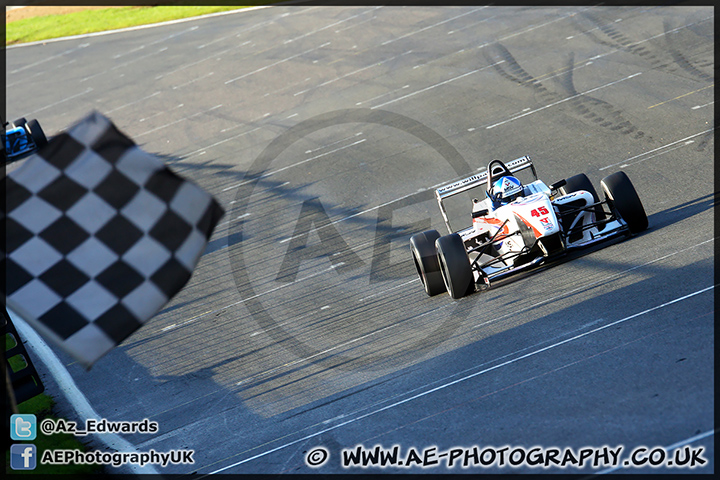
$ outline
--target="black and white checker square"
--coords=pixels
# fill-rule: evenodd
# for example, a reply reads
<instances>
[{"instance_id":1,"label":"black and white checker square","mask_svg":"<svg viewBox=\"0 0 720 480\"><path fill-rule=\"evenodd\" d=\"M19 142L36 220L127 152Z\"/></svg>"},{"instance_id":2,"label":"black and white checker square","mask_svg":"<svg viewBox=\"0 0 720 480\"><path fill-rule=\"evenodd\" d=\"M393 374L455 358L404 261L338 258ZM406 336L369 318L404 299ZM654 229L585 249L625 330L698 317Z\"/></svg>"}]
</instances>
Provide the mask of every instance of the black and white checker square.
<instances>
[{"instance_id":1,"label":"black and white checker square","mask_svg":"<svg viewBox=\"0 0 720 480\"><path fill-rule=\"evenodd\" d=\"M157 313L188 281L223 211L214 198L195 184L175 174L157 157L143 151L101 114L94 112L67 131L58 135L7 177L6 254L3 259L6 275L5 293L8 306L24 318L43 335L60 346L88 367Z\"/></svg>"}]
</instances>

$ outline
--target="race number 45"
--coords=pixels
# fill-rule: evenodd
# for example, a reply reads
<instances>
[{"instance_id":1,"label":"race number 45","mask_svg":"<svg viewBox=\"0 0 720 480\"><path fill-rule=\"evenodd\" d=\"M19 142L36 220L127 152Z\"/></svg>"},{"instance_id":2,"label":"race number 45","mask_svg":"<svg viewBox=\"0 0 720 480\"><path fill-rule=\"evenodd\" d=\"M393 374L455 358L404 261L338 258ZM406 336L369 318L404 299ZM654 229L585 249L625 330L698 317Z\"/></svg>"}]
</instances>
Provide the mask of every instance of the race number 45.
<instances>
[{"instance_id":1,"label":"race number 45","mask_svg":"<svg viewBox=\"0 0 720 480\"><path fill-rule=\"evenodd\" d=\"M542 206L540 207L531 211L531 216L534 217L539 217L543 215L548 215L549 213L548 209L546 207Z\"/></svg>"}]
</instances>

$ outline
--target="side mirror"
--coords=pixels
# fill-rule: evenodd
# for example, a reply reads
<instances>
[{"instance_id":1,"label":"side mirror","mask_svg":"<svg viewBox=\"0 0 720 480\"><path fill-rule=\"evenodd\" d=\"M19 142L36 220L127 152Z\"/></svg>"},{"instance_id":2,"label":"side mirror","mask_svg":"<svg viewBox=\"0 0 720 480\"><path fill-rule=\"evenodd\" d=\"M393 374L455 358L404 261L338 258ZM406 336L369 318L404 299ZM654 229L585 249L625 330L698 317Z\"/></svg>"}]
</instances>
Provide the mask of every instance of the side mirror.
<instances>
[{"instance_id":1,"label":"side mirror","mask_svg":"<svg viewBox=\"0 0 720 480\"><path fill-rule=\"evenodd\" d=\"M563 179L556 182L549 187L551 191L556 190L566 185L566 183L567 183L565 179Z\"/></svg>"}]
</instances>

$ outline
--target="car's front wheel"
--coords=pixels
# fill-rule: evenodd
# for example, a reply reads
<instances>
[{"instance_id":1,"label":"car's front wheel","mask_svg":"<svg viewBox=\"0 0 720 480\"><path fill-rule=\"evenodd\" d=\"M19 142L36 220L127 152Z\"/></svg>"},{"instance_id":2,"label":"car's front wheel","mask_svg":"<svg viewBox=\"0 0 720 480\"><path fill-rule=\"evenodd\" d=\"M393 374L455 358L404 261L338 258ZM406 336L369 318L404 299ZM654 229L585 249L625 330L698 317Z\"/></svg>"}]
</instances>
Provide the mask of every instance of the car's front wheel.
<instances>
[{"instance_id":1,"label":"car's front wheel","mask_svg":"<svg viewBox=\"0 0 720 480\"><path fill-rule=\"evenodd\" d=\"M601 185L608 203L612 209L616 211L629 227L630 233L635 234L645 230L648 226L648 219L638 195L628 176L623 171L619 171L608 176L601 180Z\"/></svg>"},{"instance_id":2,"label":"car's front wheel","mask_svg":"<svg viewBox=\"0 0 720 480\"><path fill-rule=\"evenodd\" d=\"M459 234L454 233L439 238L436 242L440 267L445 286L449 294L453 299L457 299L461 298L469 293L474 283L472 269L463 241Z\"/></svg>"},{"instance_id":3,"label":"car's front wheel","mask_svg":"<svg viewBox=\"0 0 720 480\"><path fill-rule=\"evenodd\" d=\"M38 148L42 147L48 143L48 141L44 133L37 120L33 119L26 123L24 127L28 133L32 138Z\"/></svg>"}]
</instances>

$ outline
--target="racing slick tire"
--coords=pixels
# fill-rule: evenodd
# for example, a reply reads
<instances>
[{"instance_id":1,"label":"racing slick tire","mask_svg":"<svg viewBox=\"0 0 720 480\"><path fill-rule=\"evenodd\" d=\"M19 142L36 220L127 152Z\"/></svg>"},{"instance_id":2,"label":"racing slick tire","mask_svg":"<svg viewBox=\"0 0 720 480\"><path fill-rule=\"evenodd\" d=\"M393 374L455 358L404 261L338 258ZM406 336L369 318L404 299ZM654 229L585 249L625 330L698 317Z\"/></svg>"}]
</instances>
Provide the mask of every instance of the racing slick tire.
<instances>
[{"instance_id":1,"label":"racing slick tire","mask_svg":"<svg viewBox=\"0 0 720 480\"><path fill-rule=\"evenodd\" d=\"M594 187L589 179L585 174L581 173L566 179L566 184L558 189L563 196L577 191L584 190L592 194L593 199L595 203L599 203L599 197ZM602 206L598 206L594 209L596 221L600 221L605 219L605 213L603 210Z\"/></svg>"},{"instance_id":2,"label":"racing slick tire","mask_svg":"<svg viewBox=\"0 0 720 480\"><path fill-rule=\"evenodd\" d=\"M37 148L39 148L47 144L48 141L44 133L37 120L33 119L25 124L25 128L28 133L32 138L35 143Z\"/></svg>"},{"instance_id":3,"label":"racing slick tire","mask_svg":"<svg viewBox=\"0 0 720 480\"><path fill-rule=\"evenodd\" d=\"M439 238L436 243L440 268L445 286L450 296L454 299L459 299L468 294L473 286L474 280L469 258L462 239L459 234L454 233Z\"/></svg>"},{"instance_id":4,"label":"racing slick tire","mask_svg":"<svg viewBox=\"0 0 720 480\"><path fill-rule=\"evenodd\" d=\"M410 245L416 269L425 290L428 296L433 296L442 293L446 291L438 260L437 250L435 244L440 235L437 231L432 229L413 235L410 239Z\"/></svg>"},{"instance_id":5,"label":"racing slick tire","mask_svg":"<svg viewBox=\"0 0 720 480\"><path fill-rule=\"evenodd\" d=\"M616 211L628 226L630 233L636 234L648 228L648 219L638 195L628 176L622 170L606 177L601 180L601 185L608 203L612 210Z\"/></svg>"},{"instance_id":6,"label":"racing slick tire","mask_svg":"<svg viewBox=\"0 0 720 480\"><path fill-rule=\"evenodd\" d=\"M26 117L21 117L17 119L13 122L13 126L22 128L27 122L25 118Z\"/></svg>"}]
</instances>

